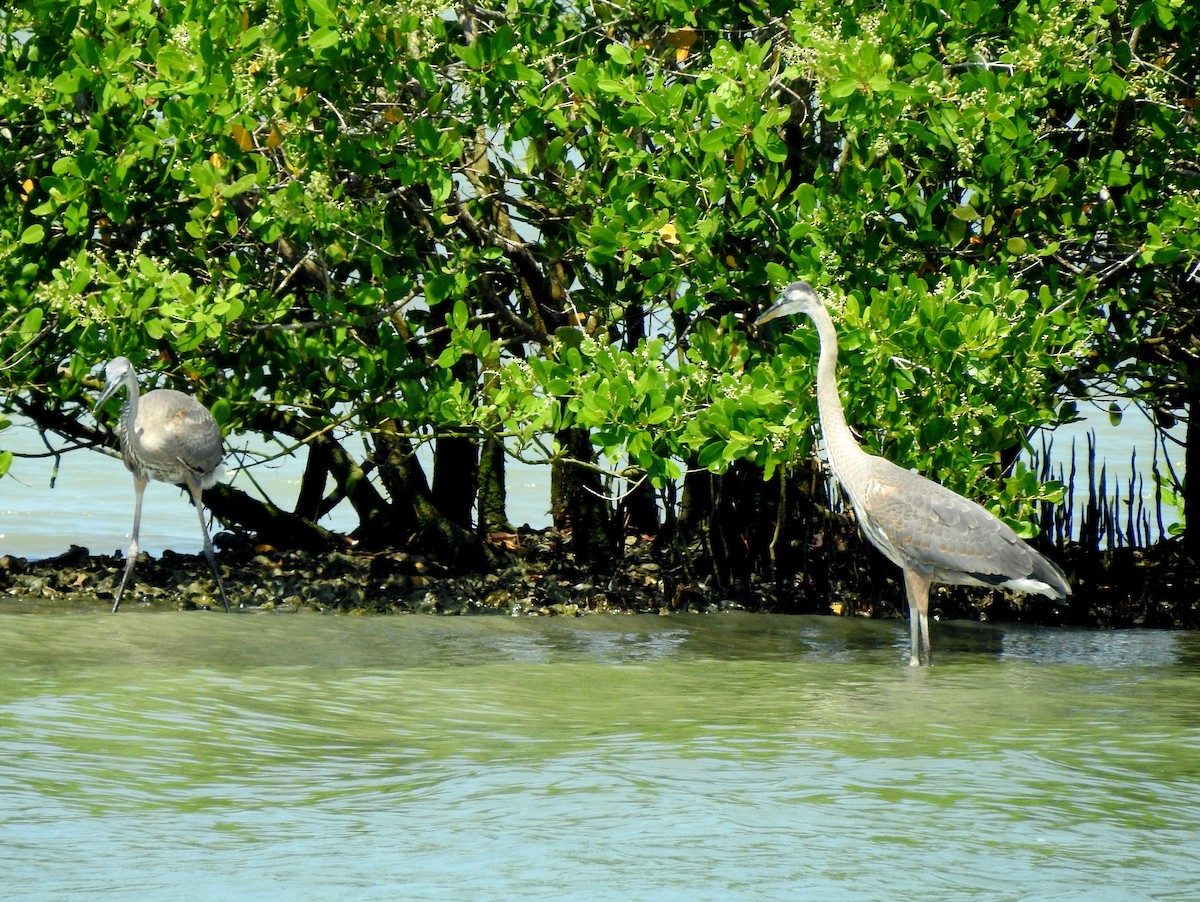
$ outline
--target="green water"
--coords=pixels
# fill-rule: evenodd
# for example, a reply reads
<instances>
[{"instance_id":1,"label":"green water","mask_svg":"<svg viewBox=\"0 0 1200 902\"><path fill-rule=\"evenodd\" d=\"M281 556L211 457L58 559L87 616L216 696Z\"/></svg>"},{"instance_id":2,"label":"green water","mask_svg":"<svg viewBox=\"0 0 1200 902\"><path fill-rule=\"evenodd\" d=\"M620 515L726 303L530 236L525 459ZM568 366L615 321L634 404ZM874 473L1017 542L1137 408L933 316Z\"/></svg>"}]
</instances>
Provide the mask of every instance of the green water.
<instances>
[{"instance_id":1,"label":"green water","mask_svg":"<svg viewBox=\"0 0 1200 902\"><path fill-rule=\"evenodd\" d=\"M167 613L11 613L0 607L0 885L6 899L765 899L1197 899L1200 893L1200 635L1092 632L936 625L934 669L909 669L904 625L836 619L729 615L702 617L598 617L570 620Z\"/></svg>"}]
</instances>

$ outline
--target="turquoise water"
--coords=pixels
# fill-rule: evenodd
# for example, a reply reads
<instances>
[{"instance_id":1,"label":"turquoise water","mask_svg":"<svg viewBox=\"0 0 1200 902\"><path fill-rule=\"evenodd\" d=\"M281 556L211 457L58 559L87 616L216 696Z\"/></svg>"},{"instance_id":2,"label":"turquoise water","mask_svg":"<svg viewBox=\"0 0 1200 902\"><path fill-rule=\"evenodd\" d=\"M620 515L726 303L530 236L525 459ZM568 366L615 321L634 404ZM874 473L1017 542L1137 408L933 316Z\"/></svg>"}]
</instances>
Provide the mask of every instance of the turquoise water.
<instances>
[{"instance_id":1,"label":"turquoise water","mask_svg":"<svg viewBox=\"0 0 1200 902\"><path fill-rule=\"evenodd\" d=\"M0 601L0 882L8 899L92 899L1195 899L1200 858L1200 635L1156 632L1117 633L935 624L936 668L909 669L905 625L848 619L741 615L544 619L321 616L316 614L100 613L83 608L26 615Z\"/></svg>"}]
</instances>

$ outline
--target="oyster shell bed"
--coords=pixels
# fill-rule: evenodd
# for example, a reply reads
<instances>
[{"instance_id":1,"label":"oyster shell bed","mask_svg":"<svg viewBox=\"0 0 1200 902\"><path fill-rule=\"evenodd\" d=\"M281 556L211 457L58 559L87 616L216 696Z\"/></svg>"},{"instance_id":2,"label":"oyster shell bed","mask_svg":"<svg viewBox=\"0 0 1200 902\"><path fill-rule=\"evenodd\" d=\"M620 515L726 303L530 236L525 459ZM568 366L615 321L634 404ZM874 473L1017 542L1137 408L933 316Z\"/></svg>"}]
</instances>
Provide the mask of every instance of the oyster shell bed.
<instances>
[{"instance_id":1,"label":"oyster shell bed","mask_svg":"<svg viewBox=\"0 0 1200 902\"><path fill-rule=\"evenodd\" d=\"M366 551L347 545L331 550L307 551L234 543L217 554L230 604L241 610L313 611L354 614L387 613L546 615L573 616L591 613L712 613L731 609L788 614L817 613L901 619L907 616L899 571L859 541L830 542L805 554L806 571L778 582L756 576L726 587L691 563L703 559L696 548L668 553L648 537L628 536L621 554L599 566L575 560L569 537L552 530L525 530L489 537L494 559L503 562L483 572L465 572L459 567L402 550ZM1163 542L1149 549L1125 549L1099 554L1074 547L1058 556L1073 581L1074 595L1062 602L936 585L932 600L936 619L1120 628L1200 628L1200 570L1188 564L1179 542ZM63 555L35 561L0 555L0 602L7 610L110 609L126 563L122 554L96 555L74 545ZM141 555L120 610L222 610L206 558L167 551L157 558Z\"/></svg>"},{"instance_id":2,"label":"oyster shell bed","mask_svg":"<svg viewBox=\"0 0 1200 902\"><path fill-rule=\"evenodd\" d=\"M353 613L480 613L574 615L592 612L632 612L709 611L735 607L762 607L753 597L730 598L711 593L705 586L670 577L652 557L650 541L631 537L617 565L601 569L577 565L561 537L552 531L530 531L504 538L504 564L486 573L462 573L447 565L404 551L359 551L350 548L317 552L266 547L230 549L217 554L230 604L242 610L310 610ZM73 546L67 553L37 562L10 556L0 557L0 596L13 602L37 600L39 610L54 606L54 602L111 607L126 562L123 555L93 555L85 548ZM120 609L222 609L206 558L166 551L159 558L141 554Z\"/></svg>"}]
</instances>

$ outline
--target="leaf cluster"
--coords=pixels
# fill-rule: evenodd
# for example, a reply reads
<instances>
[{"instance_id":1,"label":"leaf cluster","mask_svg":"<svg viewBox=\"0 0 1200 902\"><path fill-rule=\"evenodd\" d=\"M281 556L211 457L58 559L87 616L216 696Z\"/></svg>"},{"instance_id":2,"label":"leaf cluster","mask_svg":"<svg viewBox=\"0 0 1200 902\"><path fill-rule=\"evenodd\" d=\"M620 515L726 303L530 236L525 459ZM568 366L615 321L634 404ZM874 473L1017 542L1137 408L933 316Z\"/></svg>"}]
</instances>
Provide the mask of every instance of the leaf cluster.
<instances>
[{"instance_id":1,"label":"leaf cluster","mask_svg":"<svg viewBox=\"0 0 1200 902\"><path fill-rule=\"evenodd\" d=\"M660 0L588 8L535 0L449 14L423 2L259 0L243 4L33 0L0 16L2 159L14 190L0 195L0 261L6 281L0 390L11 406L81 420L98 362L120 353L203 396L228 432L258 431L290 443L332 438L353 461L341 484L388 465L397 440L492 439L526 461L563 462L562 430L585 430L596 458L576 462L661 488L698 469L719 473L743 460L771 474L812 450L814 337L804 329L766 345L745 326L781 283L807 277L835 302L843 335L842 379L850 417L872 448L978 496L1004 477L1032 431L1072 417L1066 393L1127 379L1130 360L1190 360L1197 207L1193 109L1195 13L1168 0L1006 4L995 2L706 5ZM1006 514L1027 522L1030 499L1049 493L1017 473L997 502ZM1156 391L1167 383L1145 366L1135 371ZM1147 334L1171 336L1146 354Z\"/></svg>"}]
</instances>

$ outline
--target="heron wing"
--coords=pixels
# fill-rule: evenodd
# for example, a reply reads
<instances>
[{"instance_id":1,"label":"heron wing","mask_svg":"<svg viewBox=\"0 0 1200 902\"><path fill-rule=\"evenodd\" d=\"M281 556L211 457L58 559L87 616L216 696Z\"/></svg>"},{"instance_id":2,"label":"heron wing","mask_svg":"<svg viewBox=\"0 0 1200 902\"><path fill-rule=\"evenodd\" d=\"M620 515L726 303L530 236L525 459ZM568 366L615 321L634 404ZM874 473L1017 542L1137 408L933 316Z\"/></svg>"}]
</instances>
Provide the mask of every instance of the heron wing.
<instances>
[{"instance_id":1,"label":"heron wing","mask_svg":"<svg viewBox=\"0 0 1200 902\"><path fill-rule=\"evenodd\" d=\"M148 465L164 467L183 465L200 477L217 471L223 457L223 448L220 428L212 414L191 396L168 389L160 389L144 395L139 406L137 424L142 452Z\"/></svg>"},{"instance_id":2,"label":"heron wing","mask_svg":"<svg viewBox=\"0 0 1200 902\"><path fill-rule=\"evenodd\" d=\"M898 556L903 565L923 570L940 582L974 581L994 585L1027 578L1034 574L1036 552L1028 546L1004 523L978 504L933 481L876 456L873 460L858 506L865 533L878 543L885 542L891 547L893 561Z\"/></svg>"}]
</instances>

